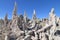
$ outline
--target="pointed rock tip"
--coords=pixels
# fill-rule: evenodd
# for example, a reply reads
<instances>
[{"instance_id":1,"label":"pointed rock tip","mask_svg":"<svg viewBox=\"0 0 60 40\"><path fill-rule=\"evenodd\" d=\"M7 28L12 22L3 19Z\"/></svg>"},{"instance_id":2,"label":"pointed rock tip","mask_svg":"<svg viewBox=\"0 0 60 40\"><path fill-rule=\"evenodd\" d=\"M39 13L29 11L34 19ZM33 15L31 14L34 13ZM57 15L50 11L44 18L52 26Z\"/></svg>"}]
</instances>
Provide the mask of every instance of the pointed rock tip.
<instances>
[{"instance_id":1,"label":"pointed rock tip","mask_svg":"<svg viewBox=\"0 0 60 40\"><path fill-rule=\"evenodd\" d=\"M53 9L52 7L51 12L54 12L54 8Z\"/></svg>"},{"instance_id":2,"label":"pointed rock tip","mask_svg":"<svg viewBox=\"0 0 60 40\"><path fill-rule=\"evenodd\" d=\"M24 16L26 16L26 11L24 11Z\"/></svg>"},{"instance_id":3,"label":"pointed rock tip","mask_svg":"<svg viewBox=\"0 0 60 40\"><path fill-rule=\"evenodd\" d=\"M35 8L33 12L34 12L34 15L36 13Z\"/></svg>"},{"instance_id":4,"label":"pointed rock tip","mask_svg":"<svg viewBox=\"0 0 60 40\"><path fill-rule=\"evenodd\" d=\"M15 4L16 6L16 2L15 0Z\"/></svg>"}]
</instances>

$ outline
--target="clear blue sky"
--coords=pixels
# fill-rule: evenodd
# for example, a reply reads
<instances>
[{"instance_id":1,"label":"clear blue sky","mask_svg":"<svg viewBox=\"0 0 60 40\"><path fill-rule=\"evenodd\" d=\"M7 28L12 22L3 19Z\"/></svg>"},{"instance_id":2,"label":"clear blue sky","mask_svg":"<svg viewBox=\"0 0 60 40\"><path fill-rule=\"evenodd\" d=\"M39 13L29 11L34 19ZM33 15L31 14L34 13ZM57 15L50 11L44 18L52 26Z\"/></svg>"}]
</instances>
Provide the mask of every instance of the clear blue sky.
<instances>
[{"instance_id":1,"label":"clear blue sky","mask_svg":"<svg viewBox=\"0 0 60 40\"><path fill-rule=\"evenodd\" d=\"M24 14L24 10L25 10L28 17L28 18L32 18L34 8L36 11L37 18L44 18L49 16L49 13L52 7L53 8L55 9L55 14L60 17L60 0L4 0L0 0L0 18L4 18L4 17L7 11L8 15L8 19L9 17L11 19L14 6L15 1L16 1L17 5L17 13L18 15L23 14Z\"/></svg>"}]
</instances>

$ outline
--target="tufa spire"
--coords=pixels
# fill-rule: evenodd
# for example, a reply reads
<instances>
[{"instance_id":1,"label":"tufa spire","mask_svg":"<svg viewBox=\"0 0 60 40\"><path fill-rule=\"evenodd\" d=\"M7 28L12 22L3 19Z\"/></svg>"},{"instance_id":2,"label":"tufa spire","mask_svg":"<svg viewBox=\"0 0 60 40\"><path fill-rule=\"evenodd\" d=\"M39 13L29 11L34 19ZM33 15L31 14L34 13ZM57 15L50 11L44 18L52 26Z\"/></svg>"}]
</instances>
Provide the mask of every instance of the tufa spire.
<instances>
[{"instance_id":1,"label":"tufa spire","mask_svg":"<svg viewBox=\"0 0 60 40\"><path fill-rule=\"evenodd\" d=\"M13 18L14 20L15 16L17 16L16 12L17 14L17 6L15 1L15 3L13 13Z\"/></svg>"},{"instance_id":2,"label":"tufa spire","mask_svg":"<svg viewBox=\"0 0 60 40\"><path fill-rule=\"evenodd\" d=\"M34 14L35 15L36 15L35 8L33 12Z\"/></svg>"},{"instance_id":3,"label":"tufa spire","mask_svg":"<svg viewBox=\"0 0 60 40\"><path fill-rule=\"evenodd\" d=\"M13 15L16 15L17 8L16 3L15 1L14 11L13 9Z\"/></svg>"},{"instance_id":4,"label":"tufa spire","mask_svg":"<svg viewBox=\"0 0 60 40\"><path fill-rule=\"evenodd\" d=\"M7 16L8 18L8 14L6 13L4 20L7 21L8 20Z\"/></svg>"},{"instance_id":5,"label":"tufa spire","mask_svg":"<svg viewBox=\"0 0 60 40\"><path fill-rule=\"evenodd\" d=\"M24 20L26 23L27 20L26 11L24 11Z\"/></svg>"},{"instance_id":6,"label":"tufa spire","mask_svg":"<svg viewBox=\"0 0 60 40\"><path fill-rule=\"evenodd\" d=\"M26 17L26 11L24 11L24 17Z\"/></svg>"},{"instance_id":7,"label":"tufa spire","mask_svg":"<svg viewBox=\"0 0 60 40\"><path fill-rule=\"evenodd\" d=\"M48 14L51 16L55 15L54 12L54 8L52 8L50 13Z\"/></svg>"},{"instance_id":8,"label":"tufa spire","mask_svg":"<svg viewBox=\"0 0 60 40\"><path fill-rule=\"evenodd\" d=\"M33 14L33 18L31 19L36 19L36 11L34 9Z\"/></svg>"},{"instance_id":9,"label":"tufa spire","mask_svg":"<svg viewBox=\"0 0 60 40\"><path fill-rule=\"evenodd\" d=\"M54 8L52 8L51 11L51 13L54 13Z\"/></svg>"},{"instance_id":10,"label":"tufa spire","mask_svg":"<svg viewBox=\"0 0 60 40\"><path fill-rule=\"evenodd\" d=\"M7 12L4 18L4 26L7 26L8 22L8 15Z\"/></svg>"}]
</instances>

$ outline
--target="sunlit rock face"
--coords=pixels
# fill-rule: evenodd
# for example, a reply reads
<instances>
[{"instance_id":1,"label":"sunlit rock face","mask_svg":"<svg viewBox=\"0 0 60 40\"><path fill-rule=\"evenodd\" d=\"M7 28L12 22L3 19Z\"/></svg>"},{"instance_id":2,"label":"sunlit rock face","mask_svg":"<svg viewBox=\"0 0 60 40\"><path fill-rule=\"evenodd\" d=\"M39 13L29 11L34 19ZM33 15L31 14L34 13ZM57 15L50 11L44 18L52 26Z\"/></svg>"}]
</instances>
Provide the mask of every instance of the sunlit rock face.
<instances>
[{"instance_id":1,"label":"sunlit rock face","mask_svg":"<svg viewBox=\"0 0 60 40\"><path fill-rule=\"evenodd\" d=\"M12 15L12 19L8 19L8 14L5 14L7 15L3 18L5 19L0 19L0 40L60 40L60 18L55 15L54 9L53 7L49 13L49 18L45 18L41 19L37 18L35 9L33 10L33 14L32 19L29 19L27 16L26 11L24 11L24 15L20 14L18 17L17 12L17 5L15 1L15 4Z\"/></svg>"}]
</instances>

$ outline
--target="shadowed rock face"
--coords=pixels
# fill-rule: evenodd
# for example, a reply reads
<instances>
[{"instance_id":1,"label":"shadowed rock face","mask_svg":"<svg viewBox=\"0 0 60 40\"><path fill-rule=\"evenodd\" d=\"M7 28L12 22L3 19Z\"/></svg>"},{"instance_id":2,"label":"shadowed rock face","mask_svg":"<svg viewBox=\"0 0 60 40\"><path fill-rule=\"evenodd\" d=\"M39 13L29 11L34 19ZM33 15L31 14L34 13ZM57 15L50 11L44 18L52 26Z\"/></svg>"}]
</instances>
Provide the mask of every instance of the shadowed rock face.
<instances>
[{"instance_id":1,"label":"shadowed rock face","mask_svg":"<svg viewBox=\"0 0 60 40\"><path fill-rule=\"evenodd\" d=\"M16 38L9 38L9 40L16 40Z\"/></svg>"},{"instance_id":2,"label":"shadowed rock face","mask_svg":"<svg viewBox=\"0 0 60 40\"><path fill-rule=\"evenodd\" d=\"M10 35L9 40L15 40L17 39L13 36L11 36Z\"/></svg>"},{"instance_id":3,"label":"shadowed rock face","mask_svg":"<svg viewBox=\"0 0 60 40\"><path fill-rule=\"evenodd\" d=\"M58 30L53 34L57 36L60 35L60 30Z\"/></svg>"}]
</instances>

